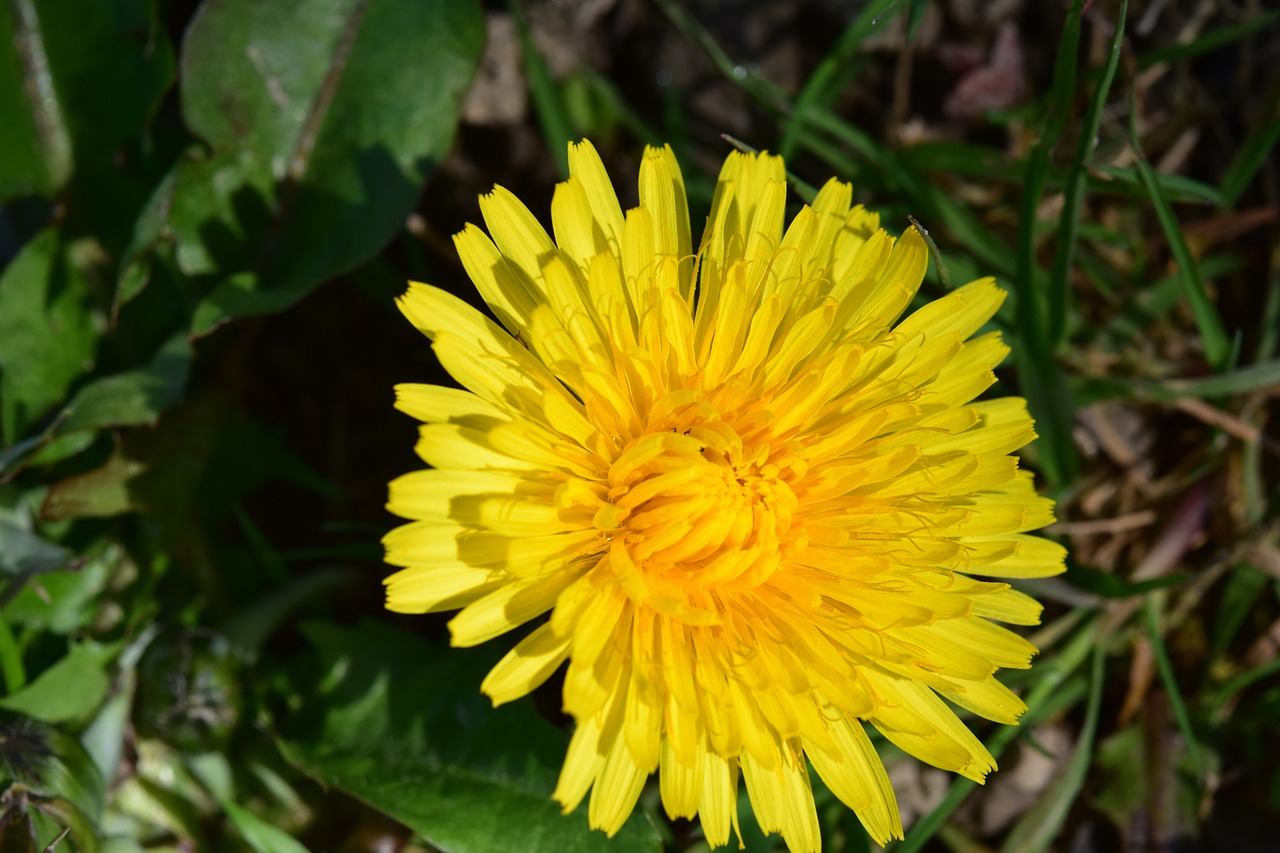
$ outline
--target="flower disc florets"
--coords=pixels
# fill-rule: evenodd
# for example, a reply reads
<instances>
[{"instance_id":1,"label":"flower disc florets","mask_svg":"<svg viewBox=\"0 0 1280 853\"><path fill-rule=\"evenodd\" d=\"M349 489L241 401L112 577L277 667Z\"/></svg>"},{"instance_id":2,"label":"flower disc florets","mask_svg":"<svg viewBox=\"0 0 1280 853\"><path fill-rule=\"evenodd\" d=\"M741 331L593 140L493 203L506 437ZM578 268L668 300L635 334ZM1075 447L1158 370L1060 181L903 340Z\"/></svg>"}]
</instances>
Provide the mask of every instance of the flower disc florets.
<instances>
[{"instance_id":1,"label":"flower disc florets","mask_svg":"<svg viewBox=\"0 0 1280 853\"><path fill-rule=\"evenodd\" d=\"M722 591L750 589L767 580L785 559L804 547L802 525L796 517L798 502L794 487L806 468L797 442L762 443L763 424L748 424L745 439L707 403L667 428L660 427L631 441L609 470L605 503L595 515L594 525L624 550L628 566L642 566L643 579L620 576L620 580L634 584L637 596L645 596L646 588L687 587L701 595ZM705 619L715 621L710 610Z\"/></svg>"},{"instance_id":2,"label":"flower disc florets","mask_svg":"<svg viewBox=\"0 0 1280 853\"><path fill-rule=\"evenodd\" d=\"M737 825L737 786L744 779L761 829L782 834L793 851L818 850L821 842L810 786L810 764L880 843L903 832L891 787L863 726L867 722L904 751L980 782L996 763L950 707L1013 724L1025 708L994 676L999 667L1027 667L1035 648L995 622L1035 624L1041 608L1008 585L978 577L1042 577L1062 570L1062 548L1026 533L1052 521L1052 510L1010 454L1035 437L1023 400L977 401L1007 351L996 333L977 334L1004 298L989 278L963 286L899 321L926 272L927 249L914 229L895 239L834 180L783 229L786 185L779 157L731 154L723 167L701 246L692 248L683 183L670 149L648 149L640 170L639 206L624 214L592 146L570 145L570 176L553 198L554 241L515 198L498 187L480 203L492 240L472 225L455 237L464 266L505 330L439 288L413 284L399 304L464 389L399 385L398 406L425 422L417 450L429 467L392 482L389 509L413 521L386 536L387 561L404 568L388 579L388 607L408 613L462 608L449 624L455 645L477 644L550 613L490 673L481 687L497 704L527 694L567 661L562 704L577 723L554 797L569 811L590 792L589 821L612 835L627 819L649 774L658 770L663 804L672 817L699 817L710 845L724 845Z\"/></svg>"}]
</instances>

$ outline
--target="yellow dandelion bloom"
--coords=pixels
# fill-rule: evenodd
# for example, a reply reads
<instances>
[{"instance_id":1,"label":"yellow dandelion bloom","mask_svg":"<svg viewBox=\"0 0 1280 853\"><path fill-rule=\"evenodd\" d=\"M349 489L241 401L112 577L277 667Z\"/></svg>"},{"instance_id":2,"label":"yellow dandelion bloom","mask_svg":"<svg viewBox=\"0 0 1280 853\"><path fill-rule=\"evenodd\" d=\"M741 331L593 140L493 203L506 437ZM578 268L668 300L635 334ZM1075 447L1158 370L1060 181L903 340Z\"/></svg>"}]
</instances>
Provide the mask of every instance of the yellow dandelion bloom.
<instances>
[{"instance_id":1,"label":"yellow dandelion bloom","mask_svg":"<svg viewBox=\"0 0 1280 853\"><path fill-rule=\"evenodd\" d=\"M742 778L762 831L780 832L793 852L821 847L808 764L880 842L903 835L894 794L863 724L930 764L981 782L996 762L950 707L1013 724L1026 706L993 675L1001 667L1028 667L1034 646L996 623L1036 624L1041 608L1030 597L985 577L1041 577L1062 571L1063 548L1025 533L1052 522L1052 507L1010 454L1035 437L1025 402L1015 397L977 402L1008 350L996 332L975 336L1005 297L990 278L969 283L900 320L927 270L927 246L913 229L893 239L840 181L831 180L784 230L785 174L780 157L732 153L723 165L702 244L694 251L683 181L671 149L647 149L639 173L639 206L624 213L595 149L587 142L569 146L570 178L556 187L551 210L554 240L512 193L497 187L480 202L490 236L470 225L455 238L462 261L498 324L441 289L414 283L398 303L463 390L427 385L398 385L397 407L424 422L416 450L429 467L393 481L388 509L412 521L386 536L388 608L409 614L462 608L449 624L453 645L471 647L538 619L538 624L490 672L480 688L497 704L528 694L567 661L562 704L576 725L554 796L567 813L590 792L589 823L611 835L627 820L650 773L659 772L662 803L671 817L699 818L710 845L724 845L737 829L737 789Z\"/></svg>"}]
</instances>

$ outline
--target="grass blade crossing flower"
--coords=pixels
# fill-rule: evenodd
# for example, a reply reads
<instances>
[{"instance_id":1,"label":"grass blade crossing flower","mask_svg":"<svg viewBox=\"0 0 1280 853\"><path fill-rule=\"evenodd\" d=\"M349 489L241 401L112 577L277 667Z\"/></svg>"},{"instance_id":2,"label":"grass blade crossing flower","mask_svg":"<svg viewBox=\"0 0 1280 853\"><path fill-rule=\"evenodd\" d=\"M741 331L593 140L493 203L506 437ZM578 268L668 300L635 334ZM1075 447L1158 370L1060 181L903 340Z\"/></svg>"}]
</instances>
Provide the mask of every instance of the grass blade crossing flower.
<instances>
[{"instance_id":1,"label":"grass blade crossing flower","mask_svg":"<svg viewBox=\"0 0 1280 853\"><path fill-rule=\"evenodd\" d=\"M612 835L627 820L649 775L658 771L663 806L672 817L699 817L710 845L724 845L737 827L737 786L743 779L762 830L781 833L793 852L821 848L808 765L852 808L876 842L903 835L894 794L864 726L930 764L981 781L996 763L950 707L1014 724L1025 705L994 677L1000 667L1028 667L1035 648L997 623L1036 624L1040 605L992 577L1037 578L1062 571L1064 551L1029 532L1053 521L1052 508L1010 454L1035 437L1024 400L1011 398L975 402L1008 351L996 333L977 334L1005 297L990 278L969 283L901 320L925 273L928 249L913 228L896 240L834 179L785 227L785 171L779 157L731 153L722 168L706 230L695 252L681 173L669 148L647 149L639 173L639 206L625 213L592 145L570 145L570 178L558 186L552 204L553 238L512 194L498 187L480 201L490 236L471 225L454 238L464 265L498 323L441 289L414 283L398 303L463 389L401 384L397 406L424 422L416 450L428 466L391 483L389 510L411 521L387 535L388 608L405 613L461 609L449 624L454 645L477 645L527 623L539 622L492 670L480 688L498 704L525 695L567 662L562 705L577 723L554 796L568 812L589 795L590 824Z\"/></svg>"}]
</instances>

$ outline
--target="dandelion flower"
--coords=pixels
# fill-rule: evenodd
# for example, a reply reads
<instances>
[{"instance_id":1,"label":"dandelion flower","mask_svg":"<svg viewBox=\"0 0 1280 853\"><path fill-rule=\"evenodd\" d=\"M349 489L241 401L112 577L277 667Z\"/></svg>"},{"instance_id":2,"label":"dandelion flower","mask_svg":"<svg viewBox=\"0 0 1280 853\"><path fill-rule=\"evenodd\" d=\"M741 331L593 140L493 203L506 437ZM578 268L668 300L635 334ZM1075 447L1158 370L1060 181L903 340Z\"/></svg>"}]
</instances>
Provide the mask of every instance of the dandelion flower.
<instances>
[{"instance_id":1,"label":"dandelion flower","mask_svg":"<svg viewBox=\"0 0 1280 853\"><path fill-rule=\"evenodd\" d=\"M821 848L809 764L880 844L903 833L894 795L865 725L925 762L981 782L996 762L951 708L1014 724L1026 706L994 677L1000 667L1028 667L1035 647L997 623L1036 624L1041 606L993 577L1028 578L1059 573L1065 553L1057 544L1025 533L1052 522L1052 507L1010 454L1035 437L1023 399L976 400L1008 351L997 333L977 334L1005 297L990 278L974 281L900 319L927 270L927 248L914 229L893 239L840 181L831 180L784 230L785 172L779 157L731 153L722 167L701 245L694 251L683 181L670 147L647 149L639 171L639 206L624 213L595 149L587 141L569 147L570 178L556 187L551 210L554 239L512 194L498 186L479 202L490 236L470 225L454 238L464 266L498 323L439 288L414 283L398 302L406 317L431 339L439 362L466 390L427 385L398 385L397 407L424 422L416 450L428 466L392 482L388 509L412 521L387 535L387 607L406 614L461 609L449 624L453 645L470 647L536 621L480 685L496 705L530 693L567 661L562 706L576 723L554 796L568 813L588 795L590 825L612 835L624 824L650 774L658 771L662 803L671 817L699 818L709 844L723 846L738 829L737 790L742 778L762 831L781 834L793 852Z\"/></svg>"}]
</instances>

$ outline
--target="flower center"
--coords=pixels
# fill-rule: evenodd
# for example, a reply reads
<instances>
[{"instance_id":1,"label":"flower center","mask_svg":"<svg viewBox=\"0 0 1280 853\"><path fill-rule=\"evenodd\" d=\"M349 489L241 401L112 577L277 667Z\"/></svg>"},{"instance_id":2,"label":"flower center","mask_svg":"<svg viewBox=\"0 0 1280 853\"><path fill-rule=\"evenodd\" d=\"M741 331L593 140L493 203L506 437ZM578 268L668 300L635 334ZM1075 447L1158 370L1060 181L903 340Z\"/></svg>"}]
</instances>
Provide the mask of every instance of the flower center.
<instances>
[{"instance_id":1,"label":"flower center","mask_svg":"<svg viewBox=\"0 0 1280 853\"><path fill-rule=\"evenodd\" d=\"M595 527L622 539L633 562L646 577L680 585L750 588L766 581L785 557L804 545L802 526L796 518L798 499L791 485L805 472L797 449L789 444L778 448L746 438L724 421L714 420L647 434L632 441L609 469L607 504L596 513Z\"/></svg>"}]
</instances>

